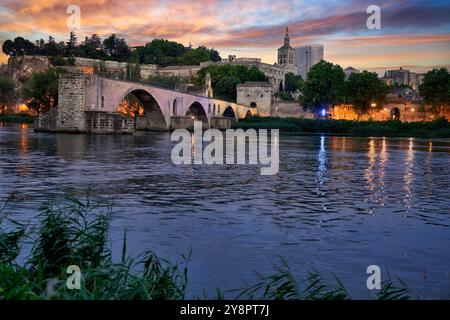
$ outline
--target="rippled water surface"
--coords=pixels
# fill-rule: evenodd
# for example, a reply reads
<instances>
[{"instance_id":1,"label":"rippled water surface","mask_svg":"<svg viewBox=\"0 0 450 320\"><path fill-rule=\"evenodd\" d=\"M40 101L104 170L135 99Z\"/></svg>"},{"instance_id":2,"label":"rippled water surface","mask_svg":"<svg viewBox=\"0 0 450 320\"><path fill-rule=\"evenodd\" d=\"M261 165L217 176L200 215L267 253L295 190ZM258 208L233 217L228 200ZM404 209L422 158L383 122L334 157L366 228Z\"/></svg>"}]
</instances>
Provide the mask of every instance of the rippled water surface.
<instances>
[{"instance_id":1,"label":"rippled water surface","mask_svg":"<svg viewBox=\"0 0 450 320\"><path fill-rule=\"evenodd\" d=\"M380 265L386 277L386 270L405 281L420 298L450 298L450 140L362 138L282 135L280 141L280 173L276 176L261 176L257 166L175 166L170 159L172 145L169 133L139 133L133 136L78 135L35 133L28 127L0 125L0 199L15 191L18 196L13 208L16 219L37 223L36 210L48 196L60 197L65 191L81 194L90 188L92 194L110 197L114 203L111 237L114 249L118 248L126 229L130 254L135 255L149 249L155 250L159 255L175 259L192 249L189 278L189 296L214 295L216 286L226 290L240 287L255 279L254 271L269 273L279 257L284 257L297 276L302 277L309 270L317 270L327 277L338 276L346 284L353 297L368 297L366 267L373 264Z\"/></svg>"}]
</instances>

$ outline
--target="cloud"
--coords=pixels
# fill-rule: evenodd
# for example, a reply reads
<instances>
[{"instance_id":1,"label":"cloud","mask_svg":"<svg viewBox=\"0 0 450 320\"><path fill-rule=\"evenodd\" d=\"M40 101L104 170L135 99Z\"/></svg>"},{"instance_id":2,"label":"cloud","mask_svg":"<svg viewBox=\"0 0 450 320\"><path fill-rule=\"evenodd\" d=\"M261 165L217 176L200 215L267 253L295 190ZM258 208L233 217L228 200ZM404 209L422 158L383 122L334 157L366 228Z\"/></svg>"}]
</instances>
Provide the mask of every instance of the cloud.
<instances>
[{"instance_id":1,"label":"cloud","mask_svg":"<svg viewBox=\"0 0 450 320\"><path fill-rule=\"evenodd\" d=\"M450 5L437 1L421 1L399 0L379 1L382 9L382 31L371 31L366 29L367 7L371 1L365 0L328 1L296 0L274 2L270 0L249 1L233 0L193 0L188 2L183 0L129 0L125 2L118 0L76 0L81 9L81 30L76 32L80 40L94 32L104 36L114 33L126 38L130 45L141 45L155 38L167 38L181 42L186 45L190 42L194 45L205 45L219 49L223 55L232 52L241 52L257 54L270 63L274 61L277 47L281 46L284 26L289 25L292 45L297 45L314 42L320 42L326 44L326 52L335 53L335 57L328 55L330 59L339 58L342 46L348 46L366 56L373 54L374 46L382 41L384 46L378 54L388 59L388 55L399 55L404 51L401 46L414 50L417 55L423 50L420 46L436 47L439 53L423 58L429 61L442 60L442 43L448 41L450 30L448 18L450 14ZM0 41L20 35L35 40L53 35L59 41L66 39L69 32L66 26L67 6L74 3L68 0L21 0L3 0L0 4ZM4 61L5 57L0 56L0 60Z\"/></svg>"}]
</instances>

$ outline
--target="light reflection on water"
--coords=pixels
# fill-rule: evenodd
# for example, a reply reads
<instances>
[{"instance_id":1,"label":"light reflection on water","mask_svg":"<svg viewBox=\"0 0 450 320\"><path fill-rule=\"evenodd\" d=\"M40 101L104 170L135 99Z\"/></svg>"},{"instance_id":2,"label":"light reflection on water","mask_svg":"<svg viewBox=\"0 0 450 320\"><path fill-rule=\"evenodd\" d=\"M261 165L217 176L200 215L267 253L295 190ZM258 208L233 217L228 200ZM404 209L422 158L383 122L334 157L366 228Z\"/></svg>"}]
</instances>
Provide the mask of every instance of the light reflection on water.
<instances>
[{"instance_id":1,"label":"light reflection on water","mask_svg":"<svg viewBox=\"0 0 450 320\"><path fill-rule=\"evenodd\" d=\"M450 298L450 261L448 251L450 244L450 211L448 166L450 162L450 140L442 140L300 136L280 136L280 173L276 176L261 176L259 168L254 166L209 166L205 165L175 166L170 161L171 146L169 133L140 133L134 136L77 135L34 133L31 128L4 126L0 129L0 197L4 198L12 191L19 195L13 209L16 218L36 224L35 209L49 196L60 196L67 191L82 194L90 187L91 193L111 197L115 208L111 231L113 247L120 246L122 234L126 229L130 252L135 255L151 248L163 256L175 258L192 248L193 252L190 274L190 295L201 295L204 288L213 296L216 286L225 289L241 287L244 281L251 282L254 277L253 271L268 272L278 256L283 256L297 275L301 276L313 268L328 276L336 273L349 287L350 293L357 297L367 297L365 285L367 265L378 264L403 280L421 297Z\"/></svg>"}]
</instances>

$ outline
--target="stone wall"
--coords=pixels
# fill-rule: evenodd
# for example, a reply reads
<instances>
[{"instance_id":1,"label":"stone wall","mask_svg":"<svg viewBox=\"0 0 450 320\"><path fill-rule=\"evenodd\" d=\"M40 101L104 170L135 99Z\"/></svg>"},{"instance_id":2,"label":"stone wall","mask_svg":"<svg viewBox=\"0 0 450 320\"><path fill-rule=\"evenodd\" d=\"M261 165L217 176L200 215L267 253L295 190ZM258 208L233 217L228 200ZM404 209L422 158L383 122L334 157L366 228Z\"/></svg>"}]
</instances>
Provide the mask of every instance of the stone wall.
<instances>
[{"instance_id":1,"label":"stone wall","mask_svg":"<svg viewBox=\"0 0 450 320\"><path fill-rule=\"evenodd\" d=\"M236 121L235 119L226 117L212 117L210 120L210 127L213 128L223 130L231 128L231 125L235 123Z\"/></svg>"},{"instance_id":2,"label":"stone wall","mask_svg":"<svg viewBox=\"0 0 450 320\"><path fill-rule=\"evenodd\" d=\"M181 129L189 129L193 130L194 128L194 122L195 120L190 117L184 116L171 116L170 121L170 130ZM203 122L202 125L202 129L205 130L209 128L209 123L207 122Z\"/></svg>"},{"instance_id":3,"label":"stone wall","mask_svg":"<svg viewBox=\"0 0 450 320\"><path fill-rule=\"evenodd\" d=\"M290 117L297 118L314 119L314 114L310 112L305 111L301 105L296 101L274 100L272 103L271 116L276 117L285 118Z\"/></svg>"},{"instance_id":4,"label":"stone wall","mask_svg":"<svg viewBox=\"0 0 450 320\"><path fill-rule=\"evenodd\" d=\"M34 124L34 128L38 131L56 131L57 127L56 125L57 121L57 110L53 109L46 112L42 113L40 113L35 119Z\"/></svg>"},{"instance_id":5,"label":"stone wall","mask_svg":"<svg viewBox=\"0 0 450 320\"><path fill-rule=\"evenodd\" d=\"M258 82L245 82L247 83L237 85L237 104L245 105L245 106L257 108L258 116L270 116L271 112L272 96L273 90L272 86L266 83Z\"/></svg>"},{"instance_id":6,"label":"stone wall","mask_svg":"<svg viewBox=\"0 0 450 320\"><path fill-rule=\"evenodd\" d=\"M86 111L85 114L86 123L85 127L87 132L92 133L100 133L104 134L117 133L127 133L132 134L134 131L134 123L133 119L129 117L125 117L120 114L116 113L110 113L99 111Z\"/></svg>"},{"instance_id":7,"label":"stone wall","mask_svg":"<svg viewBox=\"0 0 450 320\"><path fill-rule=\"evenodd\" d=\"M75 132L84 131L85 127L85 81L86 75L82 74L72 74L68 73L60 76L58 80L58 114L56 127L60 130L71 132Z\"/></svg>"},{"instance_id":8,"label":"stone wall","mask_svg":"<svg viewBox=\"0 0 450 320\"><path fill-rule=\"evenodd\" d=\"M360 115L359 120L365 121L369 120L382 121L392 120L394 114L398 115L400 120L406 122L431 121L438 117L438 116L428 111L426 107L418 103L408 102L400 102L398 103L387 103L382 108L361 116ZM351 105L339 105L332 108L331 113L333 119L353 120L357 120L358 116ZM445 107L439 115L450 120L450 107Z\"/></svg>"}]
</instances>

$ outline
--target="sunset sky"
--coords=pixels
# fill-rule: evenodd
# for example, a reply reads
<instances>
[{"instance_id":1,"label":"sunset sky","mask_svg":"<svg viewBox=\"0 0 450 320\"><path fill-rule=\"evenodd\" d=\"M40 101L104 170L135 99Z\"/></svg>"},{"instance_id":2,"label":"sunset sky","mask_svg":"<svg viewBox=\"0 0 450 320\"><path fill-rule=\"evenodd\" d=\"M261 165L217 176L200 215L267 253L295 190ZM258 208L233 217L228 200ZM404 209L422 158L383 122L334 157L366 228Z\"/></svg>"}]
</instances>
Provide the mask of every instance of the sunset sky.
<instances>
[{"instance_id":1,"label":"sunset sky","mask_svg":"<svg viewBox=\"0 0 450 320\"><path fill-rule=\"evenodd\" d=\"M130 0L126 1L116 0L0 0L0 43L20 35L33 41L42 38L47 41L49 35L53 35L57 41L66 40L69 32L65 22L69 16L66 11L69 4L79 5L81 12L81 29L75 31L81 41L85 35L97 33L103 36L115 33L126 38L129 45L142 45L154 38L164 38L195 46L203 45L216 48L224 59L231 53L241 57L260 57L265 62L272 63L276 62L276 49L282 45L285 27L289 26L292 46L322 42L325 46L325 59L345 67L350 66L383 72L387 68L402 66L421 72L436 66L450 66L450 1L396 0L379 1L351 0L312 1L306 0L275 1L271 0L252 1L234 0ZM378 4L381 8L381 30L369 30L366 26L367 15L366 10L369 4ZM0 61L4 63L8 59L2 53Z\"/></svg>"}]
</instances>

